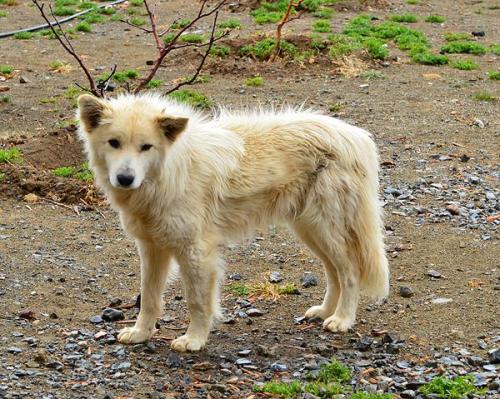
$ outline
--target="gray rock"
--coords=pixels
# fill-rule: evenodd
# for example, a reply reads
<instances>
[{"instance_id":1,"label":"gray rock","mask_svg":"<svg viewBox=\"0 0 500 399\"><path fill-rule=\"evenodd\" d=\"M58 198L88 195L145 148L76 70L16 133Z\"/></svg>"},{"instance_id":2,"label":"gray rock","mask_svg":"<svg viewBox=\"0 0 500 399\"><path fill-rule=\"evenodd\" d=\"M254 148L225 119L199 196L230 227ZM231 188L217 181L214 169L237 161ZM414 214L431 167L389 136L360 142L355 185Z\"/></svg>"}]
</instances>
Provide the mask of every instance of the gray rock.
<instances>
[{"instance_id":1,"label":"gray rock","mask_svg":"<svg viewBox=\"0 0 500 399\"><path fill-rule=\"evenodd\" d=\"M453 302L453 299L449 298L445 298L441 297L440 298L436 298L431 301L434 304L447 304Z\"/></svg>"},{"instance_id":2,"label":"gray rock","mask_svg":"<svg viewBox=\"0 0 500 399\"><path fill-rule=\"evenodd\" d=\"M317 286L318 284L318 279L314 274L310 273L307 273L303 276L302 281L302 285L305 289L306 288L313 286Z\"/></svg>"},{"instance_id":3,"label":"gray rock","mask_svg":"<svg viewBox=\"0 0 500 399\"><path fill-rule=\"evenodd\" d=\"M114 322L112 321L124 320L125 318L123 311L116 309L111 308L107 308L103 311L102 315L102 319L105 321Z\"/></svg>"},{"instance_id":4,"label":"gray rock","mask_svg":"<svg viewBox=\"0 0 500 399\"><path fill-rule=\"evenodd\" d=\"M287 365L280 363L276 362L272 364L271 363L270 370L274 372L283 372L287 370Z\"/></svg>"},{"instance_id":5,"label":"gray rock","mask_svg":"<svg viewBox=\"0 0 500 399\"><path fill-rule=\"evenodd\" d=\"M282 277L280 272L276 271L275 271L271 273L269 277L269 282L274 283L278 283L282 281L283 281L283 277Z\"/></svg>"},{"instance_id":6,"label":"gray rock","mask_svg":"<svg viewBox=\"0 0 500 399\"><path fill-rule=\"evenodd\" d=\"M426 274L430 277L435 278L437 279L442 277L442 274L439 272L435 270L429 269Z\"/></svg>"},{"instance_id":7,"label":"gray rock","mask_svg":"<svg viewBox=\"0 0 500 399\"><path fill-rule=\"evenodd\" d=\"M89 319L91 323L95 324L99 324L103 322L103 320L101 316L97 315L90 317L90 319Z\"/></svg>"},{"instance_id":8,"label":"gray rock","mask_svg":"<svg viewBox=\"0 0 500 399\"><path fill-rule=\"evenodd\" d=\"M399 289L400 296L405 298L409 298L413 296L414 294L413 290L410 287L406 286L401 286Z\"/></svg>"},{"instance_id":9,"label":"gray rock","mask_svg":"<svg viewBox=\"0 0 500 399\"><path fill-rule=\"evenodd\" d=\"M499 348L489 351L489 361L494 364L499 364L500 362L500 348Z\"/></svg>"},{"instance_id":10,"label":"gray rock","mask_svg":"<svg viewBox=\"0 0 500 399\"><path fill-rule=\"evenodd\" d=\"M240 358L235 361L236 366L237 365L240 366L251 365L252 363L253 362L249 359L245 358Z\"/></svg>"},{"instance_id":11,"label":"gray rock","mask_svg":"<svg viewBox=\"0 0 500 399\"><path fill-rule=\"evenodd\" d=\"M246 311L246 314L251 317L258 317L263 315L264 313L260 310L256 308L251 308Z\"/></svg>"}]
</instances>

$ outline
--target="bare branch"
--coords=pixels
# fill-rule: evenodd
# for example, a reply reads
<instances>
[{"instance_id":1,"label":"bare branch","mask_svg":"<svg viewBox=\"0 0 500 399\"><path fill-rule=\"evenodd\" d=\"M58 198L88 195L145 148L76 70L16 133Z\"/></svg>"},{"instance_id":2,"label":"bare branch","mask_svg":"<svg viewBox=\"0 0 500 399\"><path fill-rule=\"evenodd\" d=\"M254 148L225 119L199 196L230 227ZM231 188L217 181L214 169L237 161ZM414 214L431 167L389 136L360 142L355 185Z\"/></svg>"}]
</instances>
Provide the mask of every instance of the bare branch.
<instances>
[{"instance_id":1,"label":"bare branch","mask_svg":"<svg viewBox=\"0 0 500 399\"><path fill-rule=\"evenodd\" d=\"M130 26L138 29L143 31L147 33L152 33L152 30L150 29L144 28L140 26L134 24L130 22L128 20L121 19L118 21L126 24Z\"/></svg>"},{"instance_id":2,"label":"bare branch","mask_svg":"<svg viewBox=\"0 0 500 399\"><path fill-rule=\"evenodd\" d=\"M161 49L163 46L157 31L155 14L154 13L150 7L148 1L144 0L144 4L148 14L150 20L151 26L151 31L153 35L158 49Z\"/></svg>"},{"instance_id":3,"label":"bare branch","mask_svg":"<svg viewBox=\"0 0 500 399\"><path fill-rule=\"evenodd\" d=\"M282 30L285 24L293 20L300 18L304 10L300 11L296 17L290 17L292 10L299 8L302 4L304 0L298 0L296 4L294 0L290 0L287 9L280 22L278 23L276 33L275 46L273 50L272 54L268 62L273 62L279 54L281 50L281 44Z\"/></svg>"},{"instance_id":4,"label":"bare branch","mask_svg":"<svg viewBox=\"0 0 500 399\"><path fill-rule=\"evenodd\" d=\"M89 91L93 94L98 97L102 97L101 93L98 90L95 82L90 72L86 66L76 52L73 47L69 39L60 25L52 10L52 7L50 7L51 15L55 22L51 22L47 16L44 10L44 4L40 4L38 0L32 0L33 2L40 12L43 18L49 26L52 32L56 38L63 47L69 54L73 56L84 72L89 82L90 87ZM60 30L63 35L63 39L54 27L55 24Z\"/></svg>"},{"instance_id":5,"label":"bare branch","mask_svg":"<svg viewBox=\"0 0 500 399\"><path fill-rule=\"evenodd\" d=\"M116 72L117 66L118 65L114 64L113 68L110 74L105 80L98 82L98 87L100 90L102 98L103 97L105 97L105 94L109 86L109 84L111 81Z\"/></svg>"}]
</instances>

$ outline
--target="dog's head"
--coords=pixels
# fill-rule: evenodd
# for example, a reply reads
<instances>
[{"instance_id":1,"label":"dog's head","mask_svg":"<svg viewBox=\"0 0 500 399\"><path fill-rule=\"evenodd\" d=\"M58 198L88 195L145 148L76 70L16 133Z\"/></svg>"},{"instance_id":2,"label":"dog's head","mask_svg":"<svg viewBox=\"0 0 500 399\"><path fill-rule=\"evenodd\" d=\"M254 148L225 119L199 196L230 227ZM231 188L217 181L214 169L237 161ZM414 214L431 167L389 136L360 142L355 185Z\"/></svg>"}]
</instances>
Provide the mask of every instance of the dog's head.
<instances>
[{"instance_id":1,"label":"dog's head","mask_svg":"<svg viewBox=\"0 0 500 399\"><path fill-rule=\"evenodd\" d=\"M145 180L159 170L168 150L178 136L187 126L188 118L168 115L157 102L149 101L145 98L130 96L126 96L113 100L103 100L87 94L78 97L78 112L81 128L82 136L86 146L92 166L102 184L109 184L114 188L126 190L138 189Z\"/></svg>"}]
</instances>

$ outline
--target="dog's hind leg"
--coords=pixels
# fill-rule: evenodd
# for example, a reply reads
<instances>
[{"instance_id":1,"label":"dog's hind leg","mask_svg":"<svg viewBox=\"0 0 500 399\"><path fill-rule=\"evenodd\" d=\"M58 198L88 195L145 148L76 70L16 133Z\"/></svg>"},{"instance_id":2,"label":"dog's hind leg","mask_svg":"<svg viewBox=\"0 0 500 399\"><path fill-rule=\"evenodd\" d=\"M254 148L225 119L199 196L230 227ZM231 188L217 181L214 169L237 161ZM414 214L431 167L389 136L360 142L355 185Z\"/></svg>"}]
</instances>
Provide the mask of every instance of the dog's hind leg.
<instances>
[{"instance_id":1,"label":"dog's hind leg","mask_svg":"<svg viewBox=\"0 0 500 399\"><path fill-rule=\"evenodd\" d=\"M320 305L313 306L306 311L305 316L307 318L313 318L318 317L324 320L335 313L335 312L340 294L340 284L337 271L331 260L322 249L318 238L314 239L309 228L299 223L295 223L293 227L296 234L323 263L326 277L326 293L322 304Z\"/></svg>"},{"instance_id":2,"label":"dog's hind leg","mask_svg":"<svg viewBox=\"0 0 500 399\"><path fill-rule=\"evenodd\" d=\"M191 351L198 351L206 344L214 316L218 315L219 309L219 283L222 270L217 254L216 246L209 246L209 248L190 248L182 251L178 256L178 261L180 266L180 270L184 285L185 293L190 315L190 323L185 335L183 335L174 340L171 345L172 349L180 352Z\"/></svg>"},{"instance_id":3,"label":"dog's hind leg","mask_svg":"<svg viewBox=\"0 0 500 399\"><path fill-rule=\"evenodd\" d=\"M167 251L143 241L138 241L138 245L141 262L141 308L136 322L134 326L125 328L119 333L118 338L119 342L126 344L130 344L144 342L150 339L155 332L155 326L157 318L161 316L161 297L164 289L167 276L170 268L171 254Z\"/></svg>"}]
</instances>

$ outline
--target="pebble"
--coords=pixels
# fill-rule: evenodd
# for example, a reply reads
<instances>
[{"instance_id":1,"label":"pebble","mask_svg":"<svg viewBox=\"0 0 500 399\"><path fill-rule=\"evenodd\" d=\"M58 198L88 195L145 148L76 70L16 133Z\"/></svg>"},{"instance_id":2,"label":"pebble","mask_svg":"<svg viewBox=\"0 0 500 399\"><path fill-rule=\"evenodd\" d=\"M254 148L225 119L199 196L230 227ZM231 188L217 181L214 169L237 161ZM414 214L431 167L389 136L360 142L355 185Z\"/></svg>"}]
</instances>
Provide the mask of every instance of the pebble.
<instances>
[{"instance_id":1,"label":"pebble","mask_svg":"<svg viewBox=\"0 0 500 399\"><path fill-rule=\"evenodd\" d=\"M409 298L413 296L414 294L413 290L410 287L406 286L401 286L399 289L399 293L401 297L405 298Z\"/></svg>"},{"instance_id":2,"label":"pebble","mask_svg":"<svg viewBox=\"0 0 500 399\"><path fill-rule=\"evenodd\" d=\"M270 369L274 372L283 372L287 370L287 366L285 364L274 362L276 363L271 364Z\"/></svg>"},{"instance_id":3,"label":"pebble","mask_svg":"<svg viewBox=\"0 0 500 399\"><path fill-rule=\"evenodd\" d=\"M251 308L246 311L246 314L251 317L258 317L263 315L264 313L259 309L255 308Z\"/></svg>"},{"instance_id":4,"label":"pebble","mask_svg":"<svg viewBox=\"0 0 500 399\"><path fill-rule=\"evenodd\" d=\"M241 366L251 365L252 363L253 362L249 359L245 358L238 358L235 362L236 365Z\"/></svg>"},{"instance_id":5,"label":"pebble","mask_svg":"<svg viewBox=\"0 0 500 399\"><path fill-rule=\"evenodd\" d=\"M103 312L101 318L102 316L102 320L111 322L125 319L125 315L124 315L123 311L111 308L106 308Z\"/></svg>"},{"instance_id":6,"label":"pebble","mask_svg":"<svg viewBox=\"0 0 500 399\"><path fill-rule=\"evenodd\" d=\"M498 364L500 363L500 348L497 348L497 349L490 350L488 354L489 356L489 360L491 363Z\"/></svg>"},{"instance_id":7,"label":"pebble","mask_svg":"<svg viewBox=\"0 0 500 399\"><path fill-rule=\"evenodd\" d=\"M95 324L99 324L103 322L103 318L101 316L97 315L90 317L90 319L89 319L91 323Z\"/></svg>"},{"instance_id":8,"label":"pebble","mask_svg":"<svg viewBox=\"0 0 500 399\"><path fill-rule=\"evenodd\" d=\"M7 347L7 352L11 353L16 354L22 353L24 351L20 348L16 347L9 347L8 349Z\"/></svg>"},{"instance_id":9,"label":"pebble","mask_svg":"<svg viewBox=\"0 0 500 399\"><path fill-rule=\"evenodd\" d=\"M302 278L302 285L305 289L306 288L319 285L318 284L318 279L314 274L310 273L305 273L305 274Z\"/></svg>"},{"instance_id":10,"label":"pebble","mask_svg":"<svg viewBox=\"0 0 500 399\"><path fill-rule=\"evenodd\" d=\"M439 272L431 269L432 270L428 270L426 274L430 277L437 279L441 278L442 276L443 275Z\"/></svg>"},{"instance_id":11,"label":"pebble","mask_svg":"<svg viewBox=\"0 0 500 399\"><path fill-rule=\"evenodd\" d=\"M431 301L434 304L447 304L453 302L453 299L449 298L439 297L441 298L436 298Z\"/></svg>"},{"instance_id":12,"label":"pebble","mask_svg":"<svg viewBox=\"0 0 500 399\"><path fill-rule=\"evenodd\" d=\"M269 277L269 282L274 283L278 283L284 280L280 272L276 271L275 271L271 273Z\"/></svg>"},{"instance_id":13,"label":"pebble","mask_svg":"<svg viewBox=\"0 0 500 399\"><path fill-rule=\"evenodd\" d=\"M28 78L22 75L21 75L19 79L19 82L22 84L26 84L31 82Z\"/></svg>"}]
</instances>

